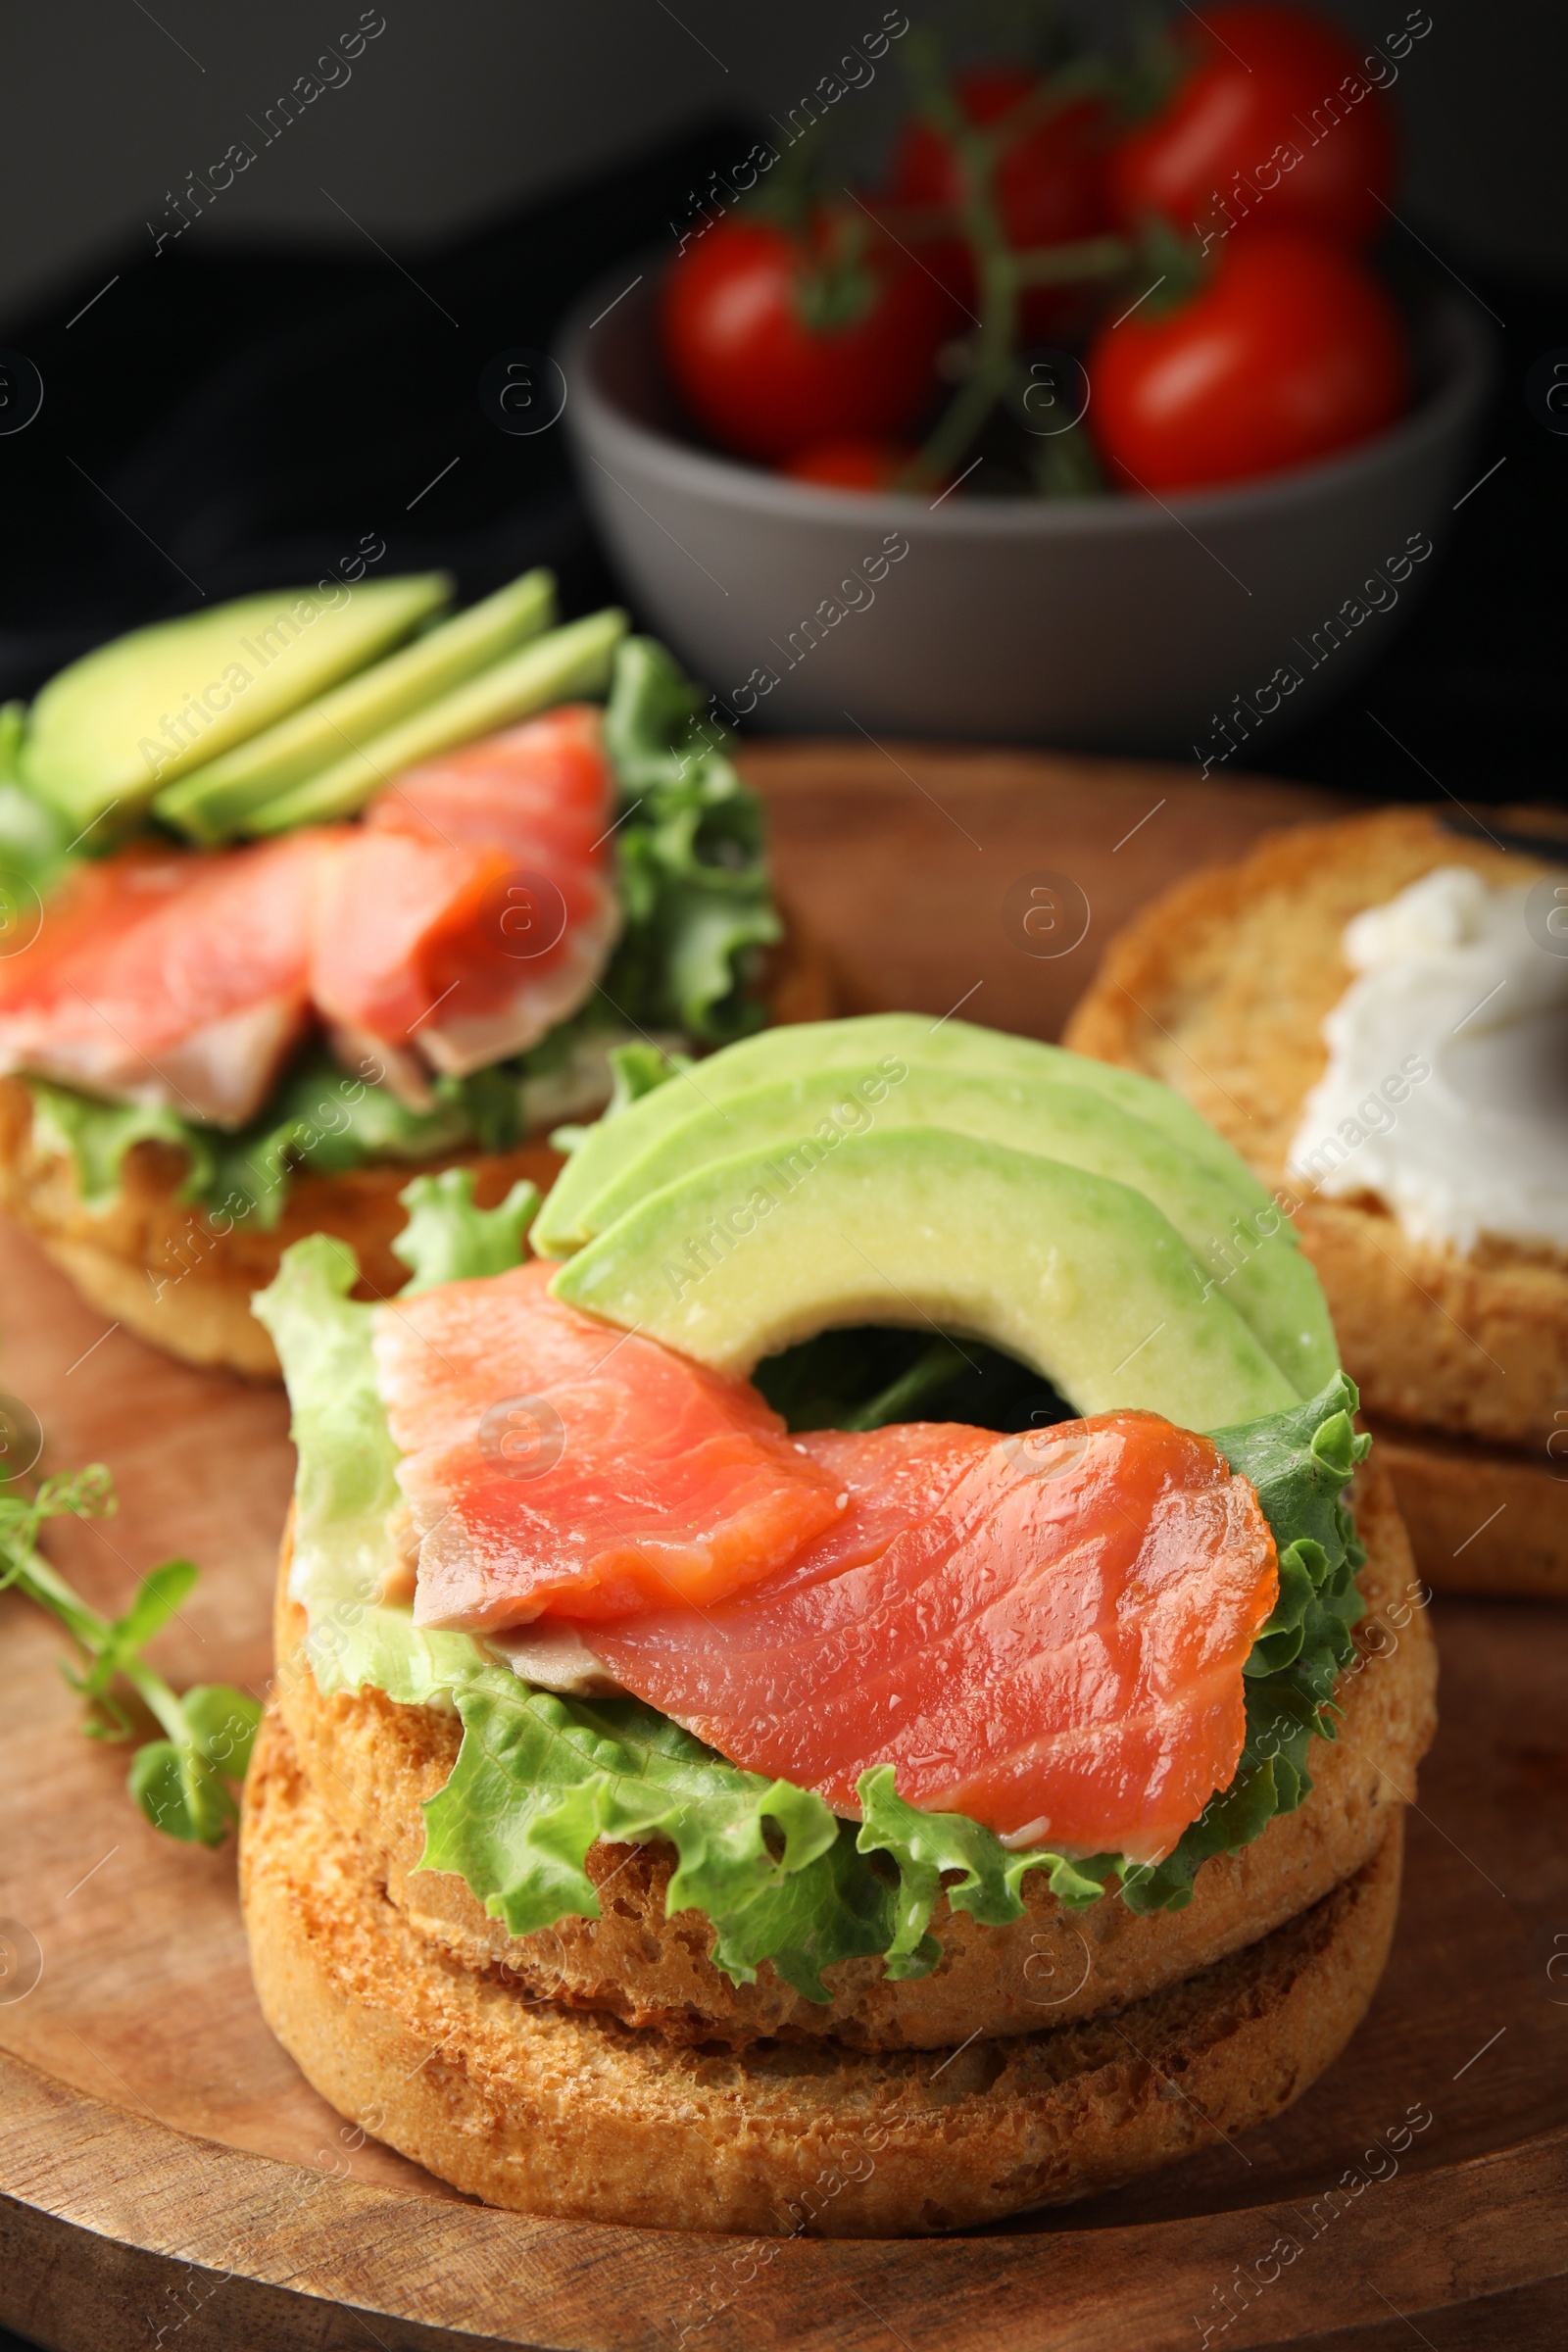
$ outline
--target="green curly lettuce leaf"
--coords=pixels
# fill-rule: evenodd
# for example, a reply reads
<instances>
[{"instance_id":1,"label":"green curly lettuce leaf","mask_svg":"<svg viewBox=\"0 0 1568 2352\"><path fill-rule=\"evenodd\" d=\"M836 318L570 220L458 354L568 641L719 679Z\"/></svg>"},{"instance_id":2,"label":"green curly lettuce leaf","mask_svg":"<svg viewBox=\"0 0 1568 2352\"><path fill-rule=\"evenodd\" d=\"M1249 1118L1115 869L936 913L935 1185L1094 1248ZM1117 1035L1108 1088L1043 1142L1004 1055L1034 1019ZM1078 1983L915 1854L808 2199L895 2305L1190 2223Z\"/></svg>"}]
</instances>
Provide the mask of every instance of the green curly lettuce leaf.
<instances>
[{"instance_id":1,"label":"green curly lettuce leaf","mask_svg":"<svg viewBox=\"0 0 1568 2352\"><path fill-rule=\"evenodd\" d=\"M195 1200L211 1181L214 1162L207 1139L217 1131L202 1129L166 1106L109 1103L70 1089L30 1077L22 1080L32 1101L35 1137L42 1149L70 1158L76 1187L85 1207L97 1212L109 1207L119 1195L124 1157L136 1143L149 1140L187 1151L187 1168L178 1196Z\"/></svg>"},{"instance_id":2,"label":"green curly lettuce leaf","mask_svg":"<svg viewBox=\"0 0 1568 2352\"><path fill-rule=\"evenodd\" d=\"M714 1963L737 1982L751 1982L763 1959L808 1999L829 1999L820 1971L836 1961L887 1950L893 1932L893 1891L857 1857L851 1838L818 1795L733 1767L655 1710L633 1699L568 1699L524 1686L505 1667L481 1667L453 1692L466 1737L447 1786L425 1806L426 1843L420 1867L458 1872L514 1936L537 1932L566 1914L597 1918L601 1908L584 1858L597 1839L636 1845L657 1838L673 1845L678 1860L667 1889L669 1910L701 1910L715 1927Z\"/></svg>"},{"instance_id":3,"label":"green curly lettuce leaf","mask_svg":"<svg viewBox=\"0 0 1568 2352\"><path fill-rule=\"evenodd\" d=\"M408 1609L386 1604L380 1597L403 1564L389 1522L401 1499L394 1475L398 1456L375 1386L370 1310L348 1297L359 1275L354 1251L331 1237L314 1234L285 1251L274 1282L253 1299L253 1310L272 1335L287 1380L298 1459L290 1592L308 1613L307 1658L319 1688L327 1694L370 1683L404 1704L450 1704L452 1689L473 1671L480 1653L466 1635L418 1631Z\"/></svg>"},{"instance_id":4,"label":"green curly lettuce leaf","mask_svg":"<svg viewBox=\"0 0 1568 2352\"><path fill-rule=\"evenodd\" d=\"M981 1925L1003 1926L1023 1914L1022 1881L1031 1870L1047 1869L1052 1893L1067 1908L1082 1908L1100 1899L1118 1868L1117 1857L1107 1855L1077 1861L1040 1849L1011 1852L992 1833L963 1815L931 1813L909 1805L896 1793L894 1767L886 1763L863 1773L857 1787L863 1814L856 1845L862 1854L883 1853L896 1864L899 1875L897 1934L886 1948L886 1975L895 1979L923 1975L941 1956L941 1945L926 1932L939 1895L945 1891L951 1909L966 1911Z\"/></svg>"},{"instance_id":5,"label":"green curly lettuce leaf","mask_svg":"<svg viewBox=\"0 0 1568 2352\"><path fill-rule=\"evenodd\" d=\"M209 1130L207 1140L214 1170L202 1192L203 1204L216 1208L220 1217L248 1218L269 1229L279 1219L294 1175L335 1176L376 1157L416 1160L460 1148L471 1138L472 1122L460 1082L436 1083L434 1108L424 1112L411 1110L384 1085L343 1069L323 1053L314 1052L289 1074L258 1119L234 1135Z\"/></svg>"},{"instance_id":6,"label":"green curly lettuce leaf","mask_svg":"<svg viewBox=\"0 0 1568 2352\"><path fill-rule=\"evenodd\" d=\"M224 1130L162 1106L117 1104L42 1080L26 1078L40 1141L70 1156L84 1204L97 1211L112 1204L120 1190L125 1153L138 1142L151 1139L185 1151L187 1161L178 1196L204 1210L221 1231L236 1220L270 1229L280 1217L293 1176L303 1172L335 1175L376 1156L418 1160L472 1141L474 1121L459 1089L472 1082L438 1081L436 1108L427 1113L411 1112L389 1090L344 1070L323 1054L313 1052L287 1075L262 1113L238 1131Z\"/></svg>"},{"instance_id":7,"label":"green curly lettuce leaf","mask_svg":"<svg viewBox=\"0 0 1568 2352\"><path fill-rule=\"evenodd\" d=\"M518 1265L524 1253L523 1237L541 1202L537 1187L520 1179L499 1204L486 1210L473 1201L473 1170L454 1168L414 1179L399 1196L409 1211L408 1223L391 1244L392 1250L412 1272L400 1295L407 1296L453 1281L505 1272Z\"/></svg>"},{"instance_id":8,"label":"green curly lettuce leaf","mask_svg":"<svg viewBox=\"0 0 1568 2352\"><path fill-rule=\"evenodd\" d=\"M263 1111L243 1128L232 1132L185 1116L172 1107L115 1104L38 1078L23 1079L32 1098L40 1141L71 1159L78 1190L87 1207L102 1211L118 1198L126 1152L144 1138L172 1146L187 1155L178 1197L203 1211L220 1233L236 1221L270 1230L280 1218L292 1183L299 1174L338 1175L375 1158L416 1163L466 1147L498 1152L511 1149L548 1113L551 1094L587 1057L596 1069L627 1033L598 1001L525 1054L463 1078L441 1076L432 1081L433 1108L411 1110L384 1085L340 1067L326 1053L314 1049L288 1072Z\"/></svg>"},{"instance_id":9,"label":"green curly lettuce leaf","mask_svg":"<svg viewBox=\"0 0 1568 2352\"><path fill-rule=\"evenodd\" d=\"M605 743L618 779L625 811L615 834L624 929L603 988L610 1001L645 1029L674 1028L701 1044L722 1044L763 1025L766 1011L751 987L760 952L783 935L769 891L763 811L729 760L729 732L700 716L704 698L657 640L634 636L619 646L605 720Z\"/></svg>"},{"instance_id":10,"label":"green curly lettuce leaf","mask_svg":"<svg viewBox=\"0 0 1568 2352\"><path fill-rule=\"evenodd\" d=\"M1184 1907L1202 1860L1247 1844L1308 1791L1307 1741L1331 1729L1325 1711L1362 1607L1353 1575L1363 1556L1340 1494L1368 1443L1352 1434L1355 1389L1340 1375L1311 1402L1219 1437L1230 1465L1254 1483L1284 1562L1279 1598L1247 1665L1248 1737L1239 1771L1160 1865L1130 1865L1111 1853L1074 1860L1041 1848L1015 1852L964 1815L922 1812L898 1796L891 1766L872 1767L859 1781L860 1823L836 1823L818 1796L742 1771L640 1701L570 1699L531 1689L468 1635L419 1632L407 1609L379 1598L401 1561L387 1525L397 1503L396 1453L374 1384L370 1309L352 1300L355 1261L344 1245L319 1235L294 1247L255 1309L273 1335L289 1385L299 1472L292 1592L309 1612L308 1656L324 1690L373 1684L404 1703L454 1706L465 1728L457 1766L426 1811L425 1867L455 1871L514 1935L534 1932L568 1914L599 1915L585 1857L596 1840L668 1840L678 1855L668 1900L714 1923L716 1964L744 1982L765 1958L807 1998L828 1998L821 1973L841 1959L881 1953L891 1977L919 1977L940 1957L929 1928L938 1900L998 1927L1022 1915L1025 1877L1043 1869L1058 1901L1077 1909L1113 1890L1135 1912ZM418 1230L405 1251L419 1281L490 1273L517 1239L509 1211L474 1211L468 1173L410 1186Z\"/></svg>"}]
</instances>

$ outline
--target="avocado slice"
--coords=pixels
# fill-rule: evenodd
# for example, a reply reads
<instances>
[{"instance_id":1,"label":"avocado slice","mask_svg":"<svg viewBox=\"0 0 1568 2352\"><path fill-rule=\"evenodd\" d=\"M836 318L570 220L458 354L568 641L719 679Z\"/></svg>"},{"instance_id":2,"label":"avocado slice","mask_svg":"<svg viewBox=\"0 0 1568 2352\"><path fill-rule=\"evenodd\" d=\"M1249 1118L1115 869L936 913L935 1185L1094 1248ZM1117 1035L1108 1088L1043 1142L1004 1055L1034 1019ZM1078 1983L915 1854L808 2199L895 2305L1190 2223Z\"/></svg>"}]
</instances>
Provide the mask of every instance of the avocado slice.
<instances>
[{"instance_id":1,"label":"avocado slice","mask_svg":"<svg viewBox=\"0 0 1568 2352\"><path fill-rule=\"evenodd\" d=\"M728 1375L747 1375L760 1358L830 1326L897 1322L985 1340L1033 1367L1083 1414L1139 1406L1200 1431L1258 1418L1298 1403L1295 1389L1156 1207L1129 1185L1028 1152L933 1128L906 1127L828 1146L809 1143L714 1161L646 1199L557 1270L550 1287L559 1298L627 1330L636 1329Z\"/></svg>"},{"instance_id":2,"label":"avocado slice","mask_svg":"<svg viewBox=\"0 0 1568 2352\"><path fill-rule=\"evenodd\" d=\"M909 1065L902 1082L872 1064L842 1071L818 1071L724 1098L670 1126L589 1201L579 1221L591 1236L602 1232L648 1196L712 1160L752 1152L780 1152L812 1137L831 1149L858 1134L923 1125L1026 1151L1135 1187L1166 1216L1302 1398L1316 1394L1340 1367L1333 1329L1318 1279L1277 1209L1265 1235L1245 1219L1227 1183L1146 1121L1063 1076L1030 1084L989 1074Z\"/></svg>"},{"instance_id":3,"label":"avocado slice","mask_svg":"<svg viewBox=\"0 0 1568 2352\"><path fill-rule=\"evenodd\" d=\"M564 1257L590 1239L582 1211L615 1175L669 1128L697 1111L749 1089L821 1070L844 1070L884 1059L912 1066L993 1075L1024 1087L1066 1078L1152 1125L1227 1185L1244 1216L1272 1208L1271 1197L1243 1161L1181 1096L1141 1074L1070 1053L1063 1049L951 1019L934 1023L922 1014L895 1012L774 1028L726 1048L588 1131L561 1173L529 1239L540 1255Z\"/></svg>"},{"instance_id":4,"label":"avocado slice","mask_svg":"<svg viewBox=\"0 0 1568 2352\"><path fill-rule=\"evenodd\" d=\"M615 645L628 627L626 612L612 607L550 632L369 740L325 770L248 812L239 829L261 836L351 816L394 775L421 760L483 736L571 697L603 695L609 687Z\"/></svg>"},{"instance_id":5,"label":"avocado slice","mask_svg":"<svg viewBox=\"0 0 1568 2352\"><path fill-rule=\"evenodd\" d=\"M156 796L154 813L202 843L225 840L250 811L338 761L360 742L383 732L548 628L556 618L555 579L547 569L535 569L303 707Z\"/></svg>"},{"instance_id":6,"label":"avocado slice","mask_svg":"<svg viewBox=\"0 0 1568 2352\"><path fill-rule=\"evenodd\" d=\"M50 679L34 701L21 757L23 782L79 831L114 809L116 833L143 810L156 792L265 728L396 645L450 600L454 584L447 573L436 572L335 588L335 602L321 589L276 589L136 630L92 651Z\"/></svg>"}]
</instances>

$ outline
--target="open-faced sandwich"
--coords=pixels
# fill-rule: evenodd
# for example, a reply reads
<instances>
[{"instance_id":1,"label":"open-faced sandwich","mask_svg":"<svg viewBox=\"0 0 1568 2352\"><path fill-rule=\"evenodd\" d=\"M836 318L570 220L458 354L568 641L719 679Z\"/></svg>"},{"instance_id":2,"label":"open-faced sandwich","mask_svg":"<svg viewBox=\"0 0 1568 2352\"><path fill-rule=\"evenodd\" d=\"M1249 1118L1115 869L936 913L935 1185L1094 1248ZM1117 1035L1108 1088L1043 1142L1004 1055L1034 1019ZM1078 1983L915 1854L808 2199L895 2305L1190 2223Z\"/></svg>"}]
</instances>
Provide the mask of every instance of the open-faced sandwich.
<instances>
[{"instance_id":1,"label":"open-faced sandwich","mask_svg":"<svg viewBox=\"0 0 1568 2352\"><path fill-rule=\"evenodd\" d=\"M889 2234L948 2230L1105 2188L1280 2111L1334 2059L1364 2011L1386 1957L1397 1900L1403 1810L1433 1726L1434 1656L1401 1523L1353 1415L1319 1284L1285 1223L1222 1291L1205 1274L1214 1241L1269 1198L1231 1149L1163 1085L1040 1044L902 1013L767 1031L682 1071L642 1066L643 1093L584 1133L551 1194L476 1209L465 1170L416 1179L397 1250L413 1277L395 1299L357 1303L353 1255L324 1235L296 1244L259 1305L289 1381L300 1472L278 1592L276 1681L247 1784L240 1865L254 1970L266 2017L314 2084L348 2117L471 2194L523 2209L687 2230Z\"/></svg>"},{"instance_id":2,"label":"open-faced sandwich","mask_svg":"<svg viewBox=\"0 0 1568 2352\"><path fill-rule=\"evenodd\" d=\"M261 595L133 633L95 651L0 717L0 1200L109 1316L193 1361L275 1374L272 1344L248 1307L291 1240L323 1229L353 1244L368 1288L382 1294L405 1278L388 1250L411 1166L473 1165L482 1202L560 1166L549 1133L605 1106L617 1048L705 1049L780 1014L829 1011L819 972L782 938L768 891L760 811L668 656L612 610L555 628L552 578L536 571L453 617L444 574Z\"/></svg>"},{"instance_id":3,"label":"open-faced sandwich","mask_svg":"<svg viewBox=\"0 0 1568 2352\"><path fill-rule=\"evenodd\" d=\"M1262 1237L1289 1218L1316 1268L1427 1579L1451 1589L1568 1596L1568 826L1557 862L1540 817L1495 815L1496 835L1457 833L1431 811L1407 808L1289 831L1236 865L1200 874L1145 909L1114 942L1067 1032L1074 1048L1160 1077L1193 1102L1248 1161L1272 1198L1260 1220L1241 1217L1208 1253L1207 1274L1231 1292Z\"/></svg>"}]
</instances>

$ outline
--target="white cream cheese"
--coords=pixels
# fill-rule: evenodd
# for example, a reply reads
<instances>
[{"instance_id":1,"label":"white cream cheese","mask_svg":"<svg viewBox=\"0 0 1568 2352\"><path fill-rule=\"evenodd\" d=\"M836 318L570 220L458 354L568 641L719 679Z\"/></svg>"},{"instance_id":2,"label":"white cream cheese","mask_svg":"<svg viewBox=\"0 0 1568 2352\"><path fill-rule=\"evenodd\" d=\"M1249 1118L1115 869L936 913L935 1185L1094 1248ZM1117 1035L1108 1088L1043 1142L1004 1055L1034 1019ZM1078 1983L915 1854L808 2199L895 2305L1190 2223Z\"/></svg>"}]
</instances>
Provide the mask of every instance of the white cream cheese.
<instances>
[{"instance_id":1,"label":"white cream cheese","mask_svg":"<svg viewBox=\"0 0 1568 2352\"><path fill-rule=\"evenodd\" d=\"M1288 1162L1293 1175L1328 1197L1371 1193L1384 1201L1411 1237L1469 1253L1483 1235L1568 1252L1568 958L1539 944L1526 925L1529 886L1494 891L1468 866L1437 868L1385 905L1354 917L1344 934L1345 957L1358 976L1322 1024L1331 1056L1325 1074L1306 1101Z\"/></svg>"}]
</instances>

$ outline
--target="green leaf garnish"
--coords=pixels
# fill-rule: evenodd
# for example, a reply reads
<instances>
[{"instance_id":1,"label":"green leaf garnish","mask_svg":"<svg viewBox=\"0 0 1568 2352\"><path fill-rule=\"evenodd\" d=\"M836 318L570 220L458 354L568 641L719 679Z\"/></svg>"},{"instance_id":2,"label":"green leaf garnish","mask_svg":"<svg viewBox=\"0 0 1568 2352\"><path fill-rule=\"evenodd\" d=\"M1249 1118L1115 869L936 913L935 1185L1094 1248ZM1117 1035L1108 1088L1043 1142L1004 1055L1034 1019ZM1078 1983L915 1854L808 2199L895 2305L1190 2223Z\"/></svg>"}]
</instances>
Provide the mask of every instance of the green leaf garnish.
<instances>
[{"instance_id":1,"label":"green leaf garnish","mask_svg":"<svg viewBox=\"0 0 1568 2352\"><path fill-rule=\"evenodd\" d=\"M159 1723L164 1736L142 1742L132 1759L126 1786L152 1825L183 1840L219 1845L238 1817L230 1783L242 1780L262 1707L248 1692L226 1686L196 1687L180 1697L139 1655L146 1643L166 1625L195 1585L199 1571L187 1560L171 1560L148 1572L123 1614L112 1620L91 1609L34 1546L45 1522L61 1515L106 1515L117 1507L108 1471L94 1464L81 1472L44 1479L31 1494L0 1486L0 1590L14 1586L58 1619L76 1645L77 1665L61 1662L66 1680L86 1701L82 1727L89 1737L118 1742L137 1736L126 1692Z\"/></svg>"}]
</instances>

